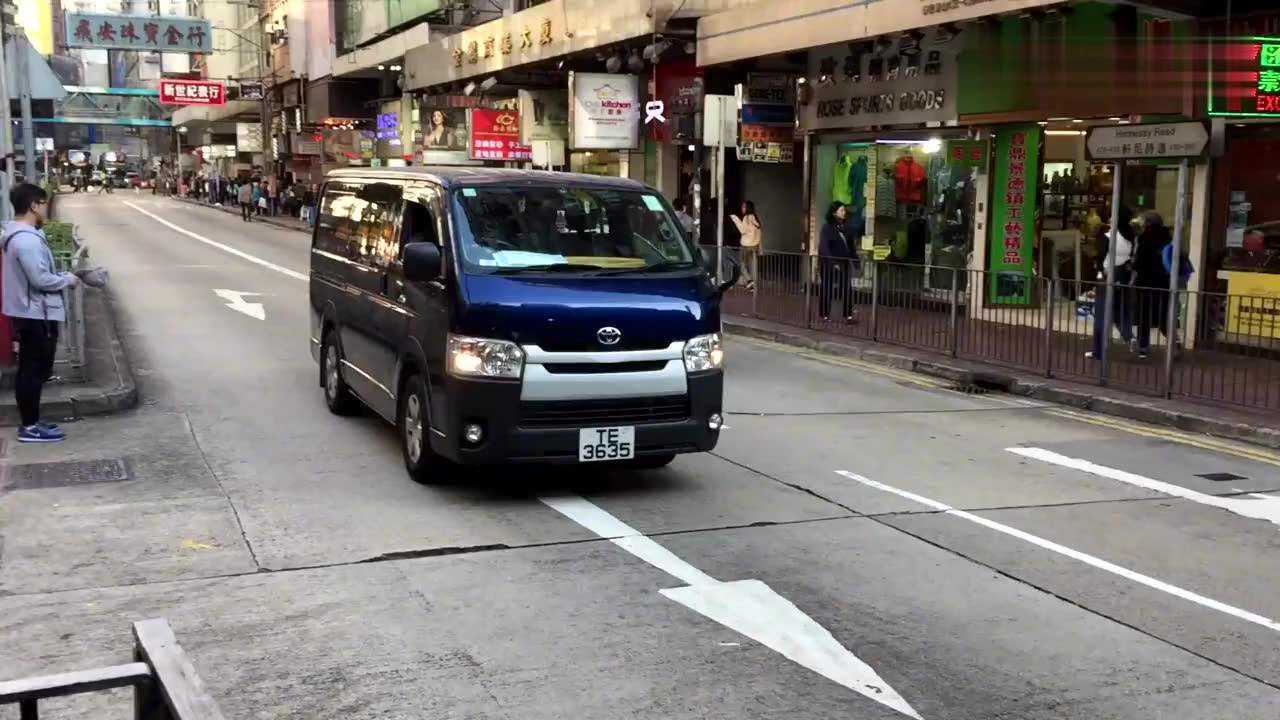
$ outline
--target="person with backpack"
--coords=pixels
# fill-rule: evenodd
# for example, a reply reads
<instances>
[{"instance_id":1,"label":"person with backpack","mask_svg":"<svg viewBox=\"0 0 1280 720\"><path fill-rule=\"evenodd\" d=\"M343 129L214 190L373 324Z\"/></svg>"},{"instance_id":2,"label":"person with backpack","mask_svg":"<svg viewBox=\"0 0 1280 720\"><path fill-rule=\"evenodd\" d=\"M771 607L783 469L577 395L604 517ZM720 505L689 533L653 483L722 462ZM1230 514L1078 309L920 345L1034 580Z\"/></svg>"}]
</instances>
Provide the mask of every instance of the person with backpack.
<instances>
[{"instance_id":1,"label":"person with backpack","mask_svg":"<svg viewBox=\"0 0 1280 720\"><path fill-rule=\"evenodd\" d=\"M16 218L3 225L3 260L1 269L3 314L10 318L19 347L18 369L15 381L15 394L21 418L18 440L25 443L57 442L65 439L65 434L58 426L41 421L40 404L43 385L52 374L60 323L66 320L63 291L80 282L76 274L55 272L53 256L41 227L45 221L50 196L44 189L29 183L21 183L9 193Z\"/></svg>"}]
</instances>

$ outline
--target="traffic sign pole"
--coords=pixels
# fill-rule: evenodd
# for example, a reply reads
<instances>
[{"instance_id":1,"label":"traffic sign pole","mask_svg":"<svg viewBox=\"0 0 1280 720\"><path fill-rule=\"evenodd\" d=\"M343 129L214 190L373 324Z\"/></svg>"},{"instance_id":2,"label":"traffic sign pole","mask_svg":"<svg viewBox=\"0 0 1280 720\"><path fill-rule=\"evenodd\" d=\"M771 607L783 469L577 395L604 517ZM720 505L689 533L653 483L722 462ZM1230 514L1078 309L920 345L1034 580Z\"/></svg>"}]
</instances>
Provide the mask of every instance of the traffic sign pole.
<instances>
[{"instance_id":1,"label":"traffic sign pole","mask_svg":"<svg viewBox=\"0 0 1280 720\"><path fill-rule=\"evenodd\" d=\"M1117 245L1120 237L1119 226L1123 162L1118 162L1114 164L1110 239L1106 261L1106 280L1103 315L1103 326L1100 345L1101 357L1099 376L1099 383L1105 386L1108 381L1110 365L1110 352L1111 338L1115 315L1115 276Z\"/></svg>"}]
</instances>

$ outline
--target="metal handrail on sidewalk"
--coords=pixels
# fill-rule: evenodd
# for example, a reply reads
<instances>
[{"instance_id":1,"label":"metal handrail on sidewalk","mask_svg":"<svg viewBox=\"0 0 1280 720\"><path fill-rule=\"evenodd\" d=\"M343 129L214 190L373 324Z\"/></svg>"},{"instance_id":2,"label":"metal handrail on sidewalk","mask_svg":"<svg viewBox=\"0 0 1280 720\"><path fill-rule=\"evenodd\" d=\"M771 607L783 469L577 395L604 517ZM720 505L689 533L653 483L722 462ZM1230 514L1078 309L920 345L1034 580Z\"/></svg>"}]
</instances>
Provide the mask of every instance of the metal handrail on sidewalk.
<instances>
[{"instance_id":1,"label":"metal handrail on sidewalk","mask_svg":"<svg viewBox=\"0 0 1280 720\"><path fill-rule=\"evenodd\" d=\"M0 682L0 705L19 704L21 720L39 720L38 704L40 700L124 687L134 688L134 720L224 720L224 716L177 641L166 620L152 619L133 623L135 662L94 669Z\"/></svg>"},{"instance_id":2,"label":"metal handrail on sidewalk","mask_svg":"<svg viewBox=\"0 0 1280 720\"><path fill-rule=\"evenodd\" d=\"M835 260L801 253L762 252L755 257L753 278L749 272L725 297L724 312L871 341L896 344L1037 373L1111 385L1150 394L1280 410L1280 298L1182 290L1171 296L1167 288L1117 287L1113 329L1105 335L1115 349L1098 359L1094 335L1103 329L1094 316L1095 297L1105 296L1105 283L1030 276L1010 277L984 270L909 263ZM1170 340L1167 319L1172 300L1175 332Z\"/></svg>"}]
</instances>

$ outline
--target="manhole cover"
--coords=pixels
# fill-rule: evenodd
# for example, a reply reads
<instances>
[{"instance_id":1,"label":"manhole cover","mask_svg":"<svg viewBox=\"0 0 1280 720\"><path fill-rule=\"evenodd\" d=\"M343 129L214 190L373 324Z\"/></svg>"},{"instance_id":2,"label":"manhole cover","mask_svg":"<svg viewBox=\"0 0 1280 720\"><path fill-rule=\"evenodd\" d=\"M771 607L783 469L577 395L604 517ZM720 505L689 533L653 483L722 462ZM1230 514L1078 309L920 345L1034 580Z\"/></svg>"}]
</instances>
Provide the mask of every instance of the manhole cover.
<instances>
[{"instance_id":1,"label":"manhole cover","mask_svg":"<svg viewBox=\"0 0 1280 720\"><path fill-rule=\"evenodd\" d=\"M8 467L7 480L3 484L9 489L39 489L108 482L117 482L129 479L128 469L122 459L107 459L103 460L21 464Z\"/></svg>"},{"instance_id":2,"label":"manhole cover","mask_svg":"<svg viewBox=\"0 0 1280 720\"><path fill-rule=\"evenodd\" d=\"M1197 477L1216 482L1223 482L1244 480L1248 478L1231 473L1207 473L1197 475Z\"/></svg>"}]
</instances>

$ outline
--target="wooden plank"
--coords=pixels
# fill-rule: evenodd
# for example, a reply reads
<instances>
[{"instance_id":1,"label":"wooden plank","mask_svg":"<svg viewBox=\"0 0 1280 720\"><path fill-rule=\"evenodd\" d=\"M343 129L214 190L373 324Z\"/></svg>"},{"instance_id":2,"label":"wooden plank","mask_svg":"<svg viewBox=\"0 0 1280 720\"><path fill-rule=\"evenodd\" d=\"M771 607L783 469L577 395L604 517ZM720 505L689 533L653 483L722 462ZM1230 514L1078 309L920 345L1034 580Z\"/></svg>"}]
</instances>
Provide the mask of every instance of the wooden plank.
<instances>
[{"instance_id":1,"label":"wooden plank","mask_svg":"<svg viewBox=\"0 0 1280 720\"><path fill-rule=\"evenodd\" d=\"M136 641L135 656L150 665L156 680L156 687L160 692L174 720L226 720L187 656L178 644L169 624L164 619L151 619L134 623L133 629Z\"/></svg>"},{"instance_id":2,"label":"wooden plank","mask_svg":"<svg viewBox=\"0 0 1280 720\"><path fill-rule=\"evenodd\" d=\"M126 687L148 682L151 677L150 669L144 662L135 663L0 682L0 705L24 701L55 697L121 687Z\"/></svg>"}]
</instances>

